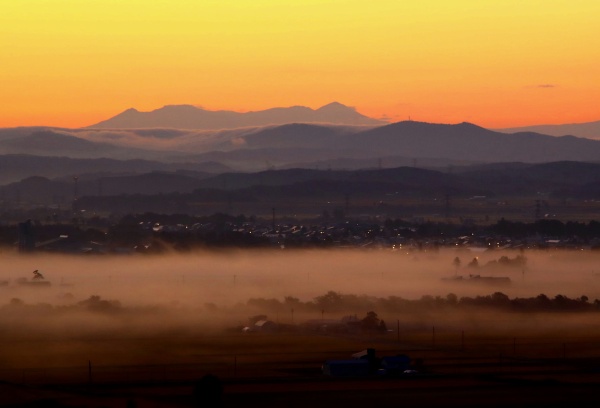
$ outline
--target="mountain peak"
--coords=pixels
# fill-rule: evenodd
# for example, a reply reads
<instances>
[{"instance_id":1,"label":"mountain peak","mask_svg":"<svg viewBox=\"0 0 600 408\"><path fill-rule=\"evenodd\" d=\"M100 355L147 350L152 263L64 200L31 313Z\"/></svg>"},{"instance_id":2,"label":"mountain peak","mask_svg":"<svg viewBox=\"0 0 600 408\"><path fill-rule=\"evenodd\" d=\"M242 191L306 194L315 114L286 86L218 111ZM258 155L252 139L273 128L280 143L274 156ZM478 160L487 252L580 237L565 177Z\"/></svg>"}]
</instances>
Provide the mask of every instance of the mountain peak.
<instances>
[{"instance_id":1,"label":"mountain peak","mask_svg":"<svg viewBox=\"0 0 600 408\"><path fill-rule=\"evenodd\" d=\"M326 111L351 111L356 112L356 109L352 107L349 107L336 101L334 101L319 108L315 111L321 112Z\"/></svg>"},{"instance_id":2,"label":"mountain peak","mask_svg":"<svg viewBox=\"0 0 600 408\"><path fill-rule=\"evenodd\" d=\"M456 125L456 126L467 129L485 129L478 125L474 124L470 122L462 122Z\"/></svg>"},{"instance_id":3,"label":"mountain peak","mask_svg":"<svg viewBox=\"0 0 600 408\"><path fill-rule=\"evenodd\" d=\"M188 104L180 104L176 105L166 105L160 108L155 110L154 112L155 112L163 111L161 112L170 111L185 112L183 111L192 112L202 110L195 106Z\"/></svg>"}]
</instances>

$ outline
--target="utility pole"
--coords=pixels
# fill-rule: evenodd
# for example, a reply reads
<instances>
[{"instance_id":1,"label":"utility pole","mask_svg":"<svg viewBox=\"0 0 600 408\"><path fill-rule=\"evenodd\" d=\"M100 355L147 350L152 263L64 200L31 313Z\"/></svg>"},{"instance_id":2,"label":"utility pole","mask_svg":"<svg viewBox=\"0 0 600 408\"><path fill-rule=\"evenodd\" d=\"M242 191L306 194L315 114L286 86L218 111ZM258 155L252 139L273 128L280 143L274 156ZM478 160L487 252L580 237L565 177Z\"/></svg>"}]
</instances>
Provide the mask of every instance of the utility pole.
<instances>
[{"instance_id":1,"label":"utility pole","mask_svg":"<svg viewBox=\"0 0 600 408\"><path fill-rule=\"evenodd\" d=\"M77 176L73 176L74 184L74 193L73 202L76 202L78 198L78 181L79 177Z\"/></svg>"},{"instance_id":2,"label":"utility pole","mask_svg":"<svg viewBox=\"0 0 600 408\"><path fill-rule=\"evenodd\" d=\"M272 211L272 230L274 234L276 232L275 227L275 209L273 206Z\"/></svg>"},{"instance_id":3,"label":"utility pole","mask_svg":"<svg viewBox=\"0 0 600 408\"><path fill-rule=\"evenodd\" d=\"M346 193L345 196L345 214L347 218L349 212L350 198L350 194Z\"/></svg>"}]
</instances>

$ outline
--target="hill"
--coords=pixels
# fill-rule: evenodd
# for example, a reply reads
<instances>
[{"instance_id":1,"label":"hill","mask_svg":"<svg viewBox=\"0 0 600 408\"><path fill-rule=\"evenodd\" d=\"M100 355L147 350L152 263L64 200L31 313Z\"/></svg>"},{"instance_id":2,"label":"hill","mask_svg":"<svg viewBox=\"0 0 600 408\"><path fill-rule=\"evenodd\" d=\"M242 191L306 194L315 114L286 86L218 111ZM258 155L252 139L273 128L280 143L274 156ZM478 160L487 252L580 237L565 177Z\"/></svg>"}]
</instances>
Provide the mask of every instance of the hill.
<instances>
[{"instance_id":1,"label":"hill","mask_svg":"<svg viewBox=\"0 0 600 408\"><path fill-rule=\"evenodd\" d=\"M70 157L75 158L95 158L106 157L126 159L129 158L145 158L160 156L155 152L150 152L141 148L117 146L106 142L98 142L86 140L64 131L47 129L49 130L35 130L31 133L27 133L22 129L14 136L9 138L10 132L5 132L3 137L0 141L0 154L23 154L45 156Z\"/></svg>"},{"instance_id":2,"label":"hill","mask_svg":"<svg viewBox=\"0 0 600 408\"><path fill-rule=\"evenodd\" d=\"M66 178L70 183L72 176L78 176L82 181L87 179L96 180L101 177L105 177L117 175L132 175L148 173L155 171L170 172L178 171L182 174L188 174L196 178L200 178L210 174L231 171L229 168L218 163L210 162L182 163L166 163L144 160L119 160L103 158L95 159L81 159L62 157L49 157L19 154L17 155L0 155L0 185L19 181L34 176L43 176L50 179L57 179Z\"/></svg>"},{"instance_id":3,"label":"hill","mask_svg":"<svg viewBox=\"0 0 600 408\"><path fill-rule=\"evenodd\" d=\"M536 125L523 127L500 129L497 130L504 133L529 132L533 132L556 136L560 136L571 135L579 137L583 137L596 140L600 140L600 121L596 121L592 122L567 124L551 125Z\"/></svg>"},{"instance_id":4,"label":"hill","mask_svg":"<svg viewBox=\"0 0 600 408\"><path fill-rule=\"evenodd\" d=\"M235 163L248 169L247 164L259 162L259 166L251 168L256 170L270 164L279 168L305 163L313 168L321 163L323 167L330 167L337 162L346 162L349 168L364 167L357 163L367 163L367 167L378 166L384 157L391 158L390 163L398 163L398 158L403 158L403 165L409 162L436 163L443 166L464 163L522 162L529 163L538 163L560 161L596 161L600 159L600 142L571 136L556 137L532 133L506 134L489 130L467 123L452 125L406 121L369 129L330 128L316 125L293 124L257 130L236 138L236 146L220 144L222 150L199 153L196 157L205 160L221 161L233 167Z\"/></svg>"},{"instance_id":5,"label":"hill","mask_svg":"<svg viewBox=\"0 0 600 408\"><path fill-rule=\"evenodd\" d=\"M405 200L441 207L448 196L465 201L473 197L487 197L493 200L555 198L562 200L573 198L597 198L600 175L600 164L568 162L539 164L509 163L457 168L449 172L406 167L351 171L293 169L264 171L255 173L229 173L212 176L200 173L180 172L153 172L135 175L85 177L79 178L78 192L85 209L109 210L134 208L138 211L169 211L170 205L177 205L178 211L201 211L206 204L214 211L222 211L233 202L241 212L263 210L277 203L281 206L301 206L303 202L311 206L343 205L345 198L372 207L394 202L396 206ZM68 204L75 194L73 179L49 179L41 177L33 177L0 188L0 193L5 200L27 202L35 204Z\"/></svg>"},{"instance_id":6,"label":"hill","mask_svg":"<svg viewBox=\"0 0 600 408\"><path fill-rule=\"evenodd\" d=\"M540 163L562 161L598 161L600 157L600 141L570 136L557 137L533 133L507 134L486 129L469 123L453 124L437 124L406 121L377 127L298 124L216 131L185 131L162 129L102 130L104 129L48 130L31 129L29 134L23 129L0 132L0 154L32 154L57 157L139 159L173 163L192 163L208 162L219 163L238 171L255 171L277 168L288 168L300 165L313 168L339 168L345 163L347 169L400 166L404 165L441 167L451 165L504 162Z\"/></svg>"},{"instance_id":7,"label":"hill","mask_svg":"<svg viewBox=\"0 0 600 408\"><path fill-rule=\"evenodd\" d=\"M356 149L367 149L379 154L394 153L416 158L427 157L486 162L496 162L519 161L534 163L566 160L583 161L592 161L600 159L600 142L571 136L555 137L533 133L505 134L488 130L472 124L464 123L453 125L421 123L422 122L405 121L365 131L348 136L346 146Z\"/></svg>"},{"instance_id":8,"label":"hill","mask_svg":"<svg viewBox=\"0 0 600 408\"><path fill-rule=\"evenodd\" d=\"M126 174L119 176L115 175L94 177L90 175L78 179L76 185L73 179L62 178L53 180L39 176L29 177L20 181L0 187L0 193L5 201L25 203L32 205L53 205L70 206L75 197L89 196L93 197L143 195L148 196L172 193L190 193L198 188L198 183L201 178L208 176L197 173L195 177L188 174L160 172L152 172L143 174L134 175Z\"/></svg>"}]
</instances>

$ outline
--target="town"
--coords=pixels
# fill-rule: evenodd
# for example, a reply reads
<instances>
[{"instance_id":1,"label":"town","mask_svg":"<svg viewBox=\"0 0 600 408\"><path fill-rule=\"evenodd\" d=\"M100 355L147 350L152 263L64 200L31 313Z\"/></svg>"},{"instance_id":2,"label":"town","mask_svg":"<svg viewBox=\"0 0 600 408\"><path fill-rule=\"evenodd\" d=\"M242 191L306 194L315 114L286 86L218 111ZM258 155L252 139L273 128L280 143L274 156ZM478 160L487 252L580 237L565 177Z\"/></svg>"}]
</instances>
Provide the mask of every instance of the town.
<instances>
[{"instance_id":1,"label":"town","mask_svg":"<svg viewBox=\"0 0 600 408\"><path fill-rule=\"evenodd\" d=\"M71 222L28 220L16 223L0 224L0 243L7 248L16 248L22 252L40 251L77 254L160 253L167 251L183 252L204 248L274 248L283 249L306 248L342 248L379 249L402 252L433 251L443 247L451 248L508 249L551 249L600 250L600 222L564 222L553 219L542 219L529 223L501 219L488 225L456 224L451 222L411 221L369 218L363 219L326 220L322 217L301 221L284 217L267 219L241 215L235 216L219 213L210 216L196 217L188 215L146 213L126 215L116 220L98 217L86 218L72 218Z\"/></svg>"}]
</instances>

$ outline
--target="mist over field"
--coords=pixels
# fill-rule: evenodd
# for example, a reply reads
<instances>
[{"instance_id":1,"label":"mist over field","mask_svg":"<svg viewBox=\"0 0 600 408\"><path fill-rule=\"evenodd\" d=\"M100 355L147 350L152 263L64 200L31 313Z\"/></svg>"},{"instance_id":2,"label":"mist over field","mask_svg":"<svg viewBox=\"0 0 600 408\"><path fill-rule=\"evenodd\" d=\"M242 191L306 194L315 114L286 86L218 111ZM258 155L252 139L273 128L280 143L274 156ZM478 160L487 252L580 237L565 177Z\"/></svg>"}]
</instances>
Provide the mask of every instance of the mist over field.
<instances>
[{"instance_id":1,"label":"mist over field","mask_svg":"<svg viewBox=\"0 0 600 408\"><path fill-rule=\"evenodd\" d=\"M500 291L511 298L529 298L544 294L550 298L560 295L577 300L586 295L591 303L600 297L600 280L599 255L588 252L539 251L522 253L527 259L525 266L499 266L497 260L503 256L513 259L521 253L496 251L482 253L446 250L426 252L338 250L330 251L250 251L232 250L183 255L80 257L40 255L26 256L4 253L0 277L0 294L1 322L5 332L14 335L31 328L33 333L76 336L107 331L150 333L155 332L200 331L210 328L221 329L247 325L249 317L262 313L278 323L299 323L308 319L338 319L350 313L362 317L370 310L362 310L355 304L328 310L318 307L309 308L304 305L333 290L338 294L380 298L397 297L415 301L426 295L444 298L451 292L459 298L484 296ZM432 319L450 324L464 318L445 310L418 312L412 310L375 310L382 318L415 322L421 319ZM34 288L18 284L17 278L31 278L37 268L52 285ZM510 278L510 285L485 284L467 280L471 274ZM486 322L485 312L472 311L467 319ZM466 266L474 257L478 257L479 269ZM455 257L461 258L461 266L456 270L453 263ZM462 281L443 280L455 276L464 276ZM515 324L524 318L515 316ZM502 321L511 321L510 315Z\"/></svg>"}]
</instances>

